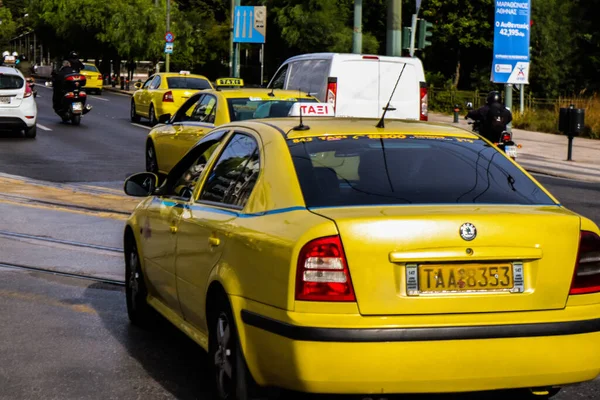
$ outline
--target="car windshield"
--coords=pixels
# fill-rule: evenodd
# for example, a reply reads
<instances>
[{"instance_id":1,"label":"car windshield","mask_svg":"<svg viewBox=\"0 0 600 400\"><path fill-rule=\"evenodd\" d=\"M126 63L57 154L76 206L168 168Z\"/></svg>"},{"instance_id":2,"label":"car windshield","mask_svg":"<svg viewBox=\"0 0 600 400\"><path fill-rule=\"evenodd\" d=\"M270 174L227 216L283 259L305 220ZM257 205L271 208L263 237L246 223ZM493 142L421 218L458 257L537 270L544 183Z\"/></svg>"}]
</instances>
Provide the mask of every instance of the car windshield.
<instances>
[{"instance_id":1,"label":"car windshield","mask_svg":"<svg viewBox=\"0 0 600 400\"><path fill-rule=\"evenodd\" d=\"M251 98L231 98L227 100L229 106L231 121L238 121L262 118L268 118L287 117L292 105L297 102L317 102L317 100L309 98L297 99L255 99Z\"/></svg>"},{"instance_id":2,"label":"car windshield","mask_svg":"<svg viewBox=\"0 0 600 400\"><path fill-rule=\"evenodd\" d=\"M553 200L536 184L496 149L481 140L434 136L396 135L346 135L295 139L288 140L288 144L307 207L372 205L383 204L493 204L554 205Z\"/></svg>"},{"instance_id":3,"label":"car windshield","mask_svg":"<svg viewBox=\"0 0 600 400\"><path fill-rule=\"evenodd\" d=\"M18 89L24 86L24 80L20 76L7 74L7 75L0 74L0 90L4 89L8 90L13 89Z\"/></svg>"},{"instance_id":4,"label":"car windshield","mask_svg":"<svg viewBox=\"0 0 600 400\"><path fill-rule=\"evenodd\" d=\"M211 88L209 80L198 78L176 77L167 77L167 84L169 89L187 89L198 90L209 89Z\"/></svg>"},{"instance_id":5,"label":"car windshield","mask_svg":"<svg viewBox=\"0 0 600 400\"><path fill-rule=\"evenodd\" d=\"M84 64L84 66L83 70L93 72L99 72L98 68L96 66L92 65L90 65Z\"/></svg>"}]
</instances>

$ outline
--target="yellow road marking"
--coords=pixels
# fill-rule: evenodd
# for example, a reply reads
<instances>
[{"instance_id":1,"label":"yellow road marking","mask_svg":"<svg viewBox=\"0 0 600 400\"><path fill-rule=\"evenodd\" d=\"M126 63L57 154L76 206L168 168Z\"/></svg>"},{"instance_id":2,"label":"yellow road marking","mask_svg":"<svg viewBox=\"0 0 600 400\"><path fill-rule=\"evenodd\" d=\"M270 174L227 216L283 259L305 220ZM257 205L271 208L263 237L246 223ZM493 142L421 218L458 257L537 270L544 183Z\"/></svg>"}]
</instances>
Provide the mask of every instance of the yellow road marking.
<instances>
[{"instance_id":1,"label":"yellow road marking","mask_svg":"<svg viewBox=\"0 0 600 400\"><path fill-rule=\"evenodd\" d=\"M87 305L83 304L68 304L51 298L46 296L28 293L17 292L13 291L4 290L0 290L0 297L6 297L14 299L44 303L46 305L63 308L69 309L76 312L97 315L97 311Z\"/></svg>"}]
</instances>

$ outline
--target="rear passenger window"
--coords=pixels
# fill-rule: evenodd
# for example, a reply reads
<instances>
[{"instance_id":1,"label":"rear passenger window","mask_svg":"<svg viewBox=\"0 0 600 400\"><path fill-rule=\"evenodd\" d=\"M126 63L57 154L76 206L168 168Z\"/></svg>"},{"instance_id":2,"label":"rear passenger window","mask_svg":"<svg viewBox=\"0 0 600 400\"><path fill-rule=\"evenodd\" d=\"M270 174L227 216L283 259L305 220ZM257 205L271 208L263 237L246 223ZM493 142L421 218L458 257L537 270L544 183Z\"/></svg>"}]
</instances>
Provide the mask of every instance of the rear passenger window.
<instances>
[{"instance_id":1,"label":"rear passenger window","mask_svg":"<svg viewBox=\"0 0 600 400\"><path fill-rule=\"evenodd\" d=\"M210 172L198 200L219 203L232 206L240 209L244 207L256 183L260 168L258 145L255 139L245 134L236 133L227 144L212 170Z\"/></svg>"},{"instance_id":2,"label":"rear passenger window","mask_svg":"<svg viewBox=\"0 0 600 400\"><path fill-rule=\"evenodd\" d=\"M274 78L270 87L270 88L279 89L284 89L286 75L289 67L289 65L285 65L279 70Z\"/></svg>"},{"instance_id":3,"label":"rear passenger window","mask_svg":"<svg viewBox=\"0 0 600 400\"><path fill-rule=\"evenodd\" d=\"M299 90L304 93L308 93L318 98L323 101L325 92L326 81L329 71L330 60L320 60L314 59L312 60L307 60L294 62L291 66L288 82L286 88L289 90Z\"/></svg>"}]
</instances>

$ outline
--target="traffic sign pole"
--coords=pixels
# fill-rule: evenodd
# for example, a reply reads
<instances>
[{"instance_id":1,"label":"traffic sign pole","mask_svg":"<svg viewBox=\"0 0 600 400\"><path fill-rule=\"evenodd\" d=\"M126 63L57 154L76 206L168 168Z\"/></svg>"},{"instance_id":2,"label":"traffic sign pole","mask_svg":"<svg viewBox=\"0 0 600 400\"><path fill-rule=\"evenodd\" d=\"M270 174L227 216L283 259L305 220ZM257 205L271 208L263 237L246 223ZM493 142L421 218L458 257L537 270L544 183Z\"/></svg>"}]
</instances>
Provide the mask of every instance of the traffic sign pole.
<instances>
[{"instance_id":1,"label":"traffic sign pole","mask_svg":"<svg viewBox=\"0 0 600 400\"><path fill-rule=\"evenodd\" d=\"M170 32L170 0L166 0L166 28L167 32ZM165 66L165 70L167 73L170 72L170 55L171 54L167 53L165 59L166 59Z\"/></svg>"},{"instance_id":2,"label":"traffic sign pole","mask_svg":"<svg viewBox=\"0 0 600 400\"><path fill-rule=\"evenodd\" d=\"M236 25L232 24L232 47L233 51L232 52L232 73L233 77L240 78L239 63L240 52L239 43L233 43L235 32L235 26ZM232 21L236 21L235 11L236 7L241 6L241 0L233 0L233 9L232 14L233 16ZM239 15L237 20L239 24Z\"/></svg>"}]
</instances>

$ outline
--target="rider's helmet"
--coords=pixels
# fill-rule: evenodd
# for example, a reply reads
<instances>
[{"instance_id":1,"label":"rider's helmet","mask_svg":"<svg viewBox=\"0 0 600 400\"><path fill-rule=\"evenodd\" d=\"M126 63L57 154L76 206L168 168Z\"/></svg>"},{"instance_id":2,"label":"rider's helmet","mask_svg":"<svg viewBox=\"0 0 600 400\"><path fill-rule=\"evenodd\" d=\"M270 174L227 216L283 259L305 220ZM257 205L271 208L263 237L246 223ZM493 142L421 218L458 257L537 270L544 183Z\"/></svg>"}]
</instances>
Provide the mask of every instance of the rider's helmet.
<instances>
[{"instance_id":1,"label":"rider's helmet","mask_svg":"<svg viewBox=\"0 0 600 400\"><path fill-rule=\"evenodd\" d=\"M77 52L73 51L71 51L68 56L68 59L79 59L79 56Z\"/></svg>"},{"instance_id":2,"label":"rider's helmet","mask_svg":"<svg viewBox=\"0 0 600 400\"><path fill-rule=\"evenodd\" d=\"M499 103L501 98L501 96L499 92L497 91L490 91L487 97L487 104L490 105L494 103Z\"/></svg>"}]
</instances>

